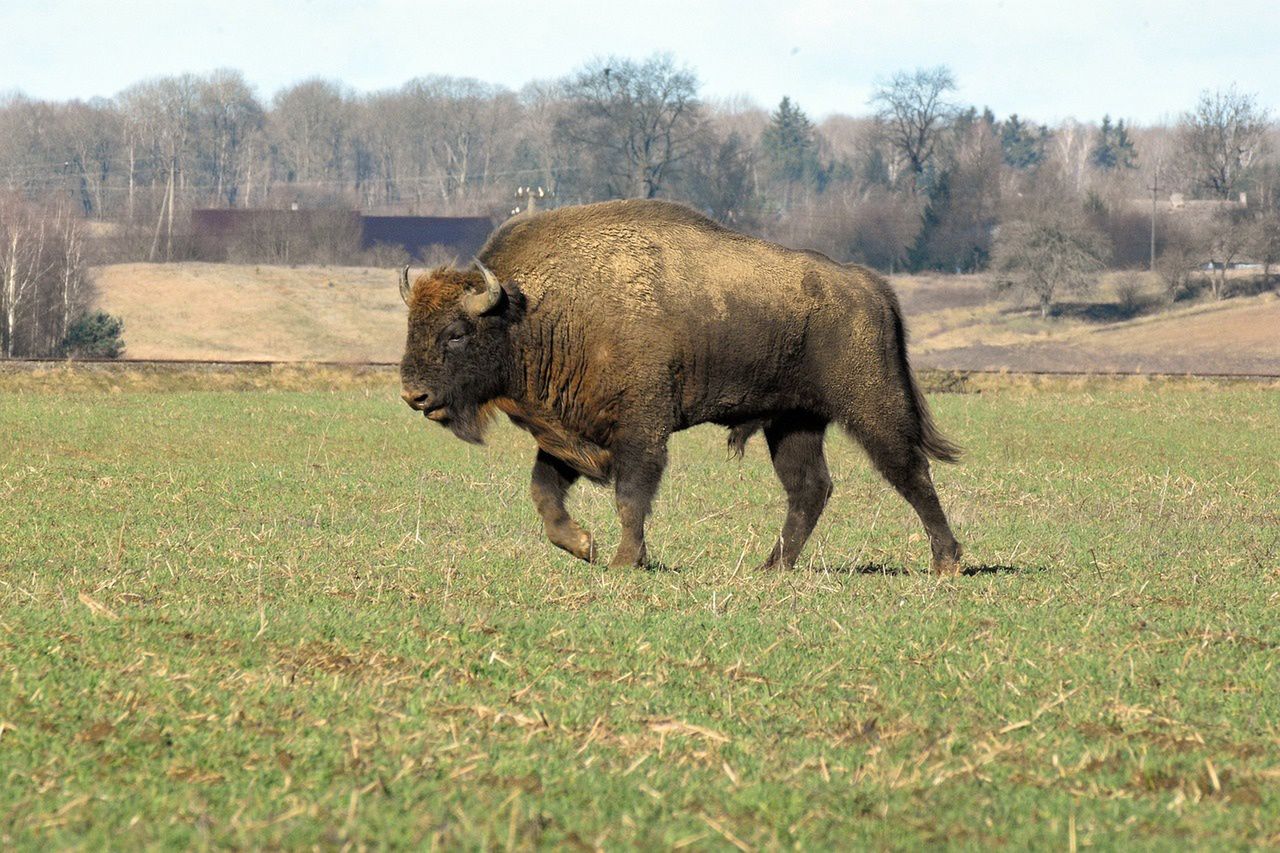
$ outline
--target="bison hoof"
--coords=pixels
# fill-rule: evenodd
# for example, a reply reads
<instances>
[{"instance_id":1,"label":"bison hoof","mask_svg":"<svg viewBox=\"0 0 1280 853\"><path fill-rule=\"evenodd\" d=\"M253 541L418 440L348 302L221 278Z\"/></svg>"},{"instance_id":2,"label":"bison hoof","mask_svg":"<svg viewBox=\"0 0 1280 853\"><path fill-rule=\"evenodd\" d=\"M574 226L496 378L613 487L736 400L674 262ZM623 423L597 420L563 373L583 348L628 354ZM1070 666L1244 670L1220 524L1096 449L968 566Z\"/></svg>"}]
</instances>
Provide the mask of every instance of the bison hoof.
<instances>
[{"instance_id":1,"label":"bison hoof","mask_svg":"<svg viewBox=\"0 0 1280 853\"><path fill-rule=\"evenodd\" d=\"M948 559L933 562L931 568L932 573L939 576L954 576L960 574L961 570L961 566L959 560Z\"/></svg>"},{"instance_id":2,"label":"bison hoof","mask_svg":"<svg viewBox=\"0 0 1280 853\"><path fill-rule=\"evenodd\" d=\"M575 531L548 530L549 538L553 544L574 556L587 562L594 563L601 561L592 536L585 531L580 529Z\"/></svg>"},{"instance_id":3,"label":"bison hoof","mask_svg":"<svg viewBox=\"0 0 1280 853\"><path fill-rule=\"evenodd\" d=\"M963 549L959 542L953 540L940 546L935 546L933 550L932 571L935 575L945 576L958 575L962 569L960 561L963 554Z\"/></svg>"},{"instance_id":4,"label":"bison hoof","mask_svg":"<svg viewBox=\"0 0 1280 853\"><path fill-rule=\"evenodd\" d=\"M588 563L599 563L598 554L593 541L588 535L583 540L577 543L572 547L565 549L574 556Z\"/></svg>"},{"instance_id":5,"label":"bison hoof","mask_svg":"<svg viewBox=\"0 0 1280 853\"><path fill-rule=\"evenodd\" d=\"M643 567L647 565L647 550L642 546L637 550L621 548L616 552L609 564L609 568L628 568Z\"/></svg>"}]
</instances>

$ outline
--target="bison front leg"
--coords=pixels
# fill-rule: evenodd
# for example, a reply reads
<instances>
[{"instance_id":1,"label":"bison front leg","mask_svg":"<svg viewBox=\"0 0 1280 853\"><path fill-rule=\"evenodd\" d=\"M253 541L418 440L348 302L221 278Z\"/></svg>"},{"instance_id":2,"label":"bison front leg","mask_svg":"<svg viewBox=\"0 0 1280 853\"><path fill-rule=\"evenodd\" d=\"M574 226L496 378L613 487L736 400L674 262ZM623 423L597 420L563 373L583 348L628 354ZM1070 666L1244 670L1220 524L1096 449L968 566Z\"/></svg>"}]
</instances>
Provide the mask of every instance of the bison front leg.
<instances>
[{"instance_id":1,"label":"bison front leg","mask_svg":"<svg viewBox=\"0 0 1280 853\"><path fill-rule=\"evenodd\" d=\"M565 506L568 490L580 476L578 472L560 460L539 449L533 468L531 483L531 497L543 521L547 536L553 544L581 559L591 562L598 560L592 536L570 517Z\"/></svg>"},{"instance_id":2,"label":"bison front leg","mask_svg":"<svg viewBox=\"0 0 1280 853\"><path fill-rule=\"evenodd\" d=\"M644 566L648 557L644 537L644 526L658 488L666 463L665 445L658 451L639 454L621 454L616 456L616 503L622 530L619 547L610 563L610 567Z\"/></svg>"},{"instance_id":3,"label":"bison front leg","mask_svg":"<svg viewBox=\"0 0 1280 853\"><path fill-rule=\"evenodd\" d=\"M792 568L824 509L832 490L832 483L825 460L823 445L826 423L816 418L796 417L776 420L765 426L765 433L775 471L787 494L788 511L781 533L763 568Z\"/></svg>"}]
</instances>

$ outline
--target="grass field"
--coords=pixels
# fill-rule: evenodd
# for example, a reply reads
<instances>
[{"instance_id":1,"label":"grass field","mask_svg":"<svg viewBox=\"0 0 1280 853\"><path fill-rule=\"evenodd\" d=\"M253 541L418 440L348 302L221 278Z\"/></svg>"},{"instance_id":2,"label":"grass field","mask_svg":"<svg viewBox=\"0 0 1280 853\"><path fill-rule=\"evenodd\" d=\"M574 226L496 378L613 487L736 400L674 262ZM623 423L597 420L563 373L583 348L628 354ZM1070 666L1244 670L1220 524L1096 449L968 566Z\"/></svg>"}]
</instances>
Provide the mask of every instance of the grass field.
<instances>
[{"instance_id":1,"label":"grass field","mask_svg":"<svg viewBox=\"0 0 1280 853\"><path fill-rule=\"evenodd\" d=\"M525 492L532 440L505 425L474 450L408 413L386 375L243 391L216 382L144 383L70 373L0 383L0 694L0 848L306 846L822 848L952 846L1167 848L1280 845L1280 387L1196 382L1014 385L932 399L939 422L968 448L964 465L937 469L940 491L968 551L972 573L943 580L921 573L929 551L914 519L842 435L829 440L836 493L798 571L756 571L782 518L782 496L758 442L741 463L725 461L724 432L704 428L679 436L649 534L653 571L600 571L547 546ZM578 513L610 548L618 532L607 492L590 486L575 496Z\"/></svg>"}]
</instances>

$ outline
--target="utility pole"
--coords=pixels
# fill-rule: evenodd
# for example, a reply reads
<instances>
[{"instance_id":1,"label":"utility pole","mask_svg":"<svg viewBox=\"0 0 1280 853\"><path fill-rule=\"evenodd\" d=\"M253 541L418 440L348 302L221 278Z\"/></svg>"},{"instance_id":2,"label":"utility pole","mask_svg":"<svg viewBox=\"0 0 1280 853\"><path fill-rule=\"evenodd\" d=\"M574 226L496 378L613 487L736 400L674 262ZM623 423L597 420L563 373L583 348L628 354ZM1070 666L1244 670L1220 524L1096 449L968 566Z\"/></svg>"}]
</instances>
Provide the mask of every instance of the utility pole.
<instances>
[{"instance_id":1,"label":"utility pole","mask_svg":"<svg viewBox=\"0 0 1280 853\"><path fill-rule=\"evenodd\" d=\"M1157 161L1156 169L1150 189L1152 193L1151 228L1150 233L1150 271L1155 272L1156 256L1156 225L1157 203L1159 184L1160 161Z\"/></svg>"}]
</instances>

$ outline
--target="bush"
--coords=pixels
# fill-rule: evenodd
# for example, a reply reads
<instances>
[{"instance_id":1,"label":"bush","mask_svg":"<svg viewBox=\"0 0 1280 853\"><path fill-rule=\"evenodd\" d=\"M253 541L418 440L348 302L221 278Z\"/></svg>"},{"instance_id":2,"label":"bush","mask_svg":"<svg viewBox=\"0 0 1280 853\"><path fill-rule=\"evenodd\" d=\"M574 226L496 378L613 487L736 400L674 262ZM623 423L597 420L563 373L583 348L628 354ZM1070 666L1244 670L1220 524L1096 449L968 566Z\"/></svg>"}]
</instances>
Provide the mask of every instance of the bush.
<instances>
[{"instance_id":1,"label":"bush","mask_svg":"<svg viewBox=\"0 0 1280 853\"><path fill-rule=\"evenodd\" d=\"M1203 263L1204 256L1203 250L1189 239L1181 236L1177 239L1171 239L1157 260L1156 271L1164 286L1170 301L1176 301L1192 297L1198 288L1196 271Z\"/></svg>"},{"instance_id":2,"label":"bush","mask_svg":"<svg viewBox=\"0 0 1280 853\"><path fill-rule=\"evenodd\" d=\"M60 352L65 356L72 358L117 358L124 352L123 329L123 321L101 310L82 315L72 323L60 348Z\"/></svg>"},{"instance_id":3,"label":"bush","mask_svg":"<svg viewBox=\"0 0 1280 853\"><path fill-rule=\"evenodd\" d=\"M1119 273L1114 280L1113 287L1120 310L1126 316L1135 316L1142 308L1144 303L1143 294L1143 276L1139 273L1131 271Z\"/></svg>"},{"instance_id":4,"label":"bush","mask_svg":"<svg viewBox=\"0 0 1280 853\"><path fill-rule=\"evenodd\" d=\"M376 242L372 246L359 255L359 260L362 265L383 268L399 268L414 261L402 245Z\"/></svg>"}]
</instances>

